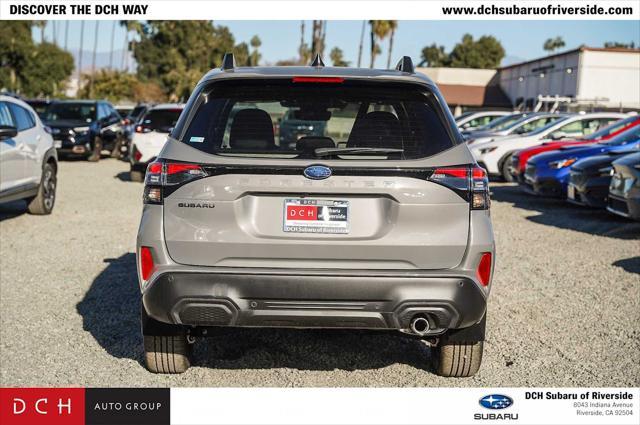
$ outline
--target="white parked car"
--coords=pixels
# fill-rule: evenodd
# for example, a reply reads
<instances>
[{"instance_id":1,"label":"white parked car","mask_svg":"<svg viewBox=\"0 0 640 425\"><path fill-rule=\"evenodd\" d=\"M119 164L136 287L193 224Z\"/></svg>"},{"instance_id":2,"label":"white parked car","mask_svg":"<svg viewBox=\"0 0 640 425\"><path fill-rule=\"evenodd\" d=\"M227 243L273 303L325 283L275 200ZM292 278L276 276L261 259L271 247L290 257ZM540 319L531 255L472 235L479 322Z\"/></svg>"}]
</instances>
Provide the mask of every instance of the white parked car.
<instances>
[{"instance_id":1,"label":"white parked car","mask_svg":"<svg viewBox=\"0 0 640 425\"><path fill-rule=\"evenodd\" d=\"M484 126L501 117L512 114L511 112L505 111L474 111L472 112L467 112L455 118L456 123L460 131L471 130Z\"/></svg>"},{"instance_id":2,"label":"white parked car","mask_svg":"<svg viewBox=\"0 0 640 425\"><path fill-rule=\"evenodd\" d=\"M545 126L567 115L565 114L551 113L545 112L528 112L514 114L499 118L485 126L472 131L464 131L463 135L468 144L478 144L511 136L522 135L529 133Z\"/></svg>"},{"instance_id":3,"label":"white parked car","mask_svg":"<svg viewBox=\"0 0 640 425\"><path fill-rule=\"evenodd\" d=\"M511 162L512 154L522 149L542 144L546 140L575 139L588 135L613 122L628 116L621 113L603 113L578 114L565 116L539 129L522 136L516 136L498 139L482 143L475 143L470 146L472 152L478 163L487 170L490 176L500 176L511 182L513 178L508 169Z\"/></svg>"},{"instance_id":4,"label":"white parked car","mask_svg":"<svg viewBox=\"0 0 640 425\"><path fill-rule=\"evenodd\" d=\"M135 124L135 130L132 137L130 154L129 156L131 165L130 176L130 180L138 182L143 182L147 165L157 157L164 145L169 134L175 125L184 108L184 104L161 104L149 108L139 121Z\"/></svg>"},{"instance_id":5,"label":"white parked car","mask_svg":"<svg viewBox=\"0 0 640 425\"><path fill-rule=\"evenodd\" d=\"M42 215L51 213L55 203L56 187L56 176L58 167L57 156L53 138L36 113L27 103L9 96L0 96L0 203L24 199L28 204L28 211L32 214Z\"/></svg>"}]
</instances>

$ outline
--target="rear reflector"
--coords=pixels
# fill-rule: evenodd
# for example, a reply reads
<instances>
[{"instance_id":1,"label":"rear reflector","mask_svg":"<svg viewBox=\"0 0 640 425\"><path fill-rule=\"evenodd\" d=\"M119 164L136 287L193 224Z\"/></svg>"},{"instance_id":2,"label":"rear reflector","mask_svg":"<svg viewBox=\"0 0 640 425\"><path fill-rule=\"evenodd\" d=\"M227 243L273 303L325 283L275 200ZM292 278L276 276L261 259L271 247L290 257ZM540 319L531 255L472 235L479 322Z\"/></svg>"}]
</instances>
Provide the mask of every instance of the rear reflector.
<instances>
[{"instance_id":1,"label":"rear reflector","mask_svg":"<svg viewBox=\"0 0 640 425\"><path fill-rule=\"evenodd\" d=\"M476 276L478 280L483 286L487 286L489 284L491 276L492 256L491 252L486 252L482 254L476 273Z\"/></svg>"},{"instance_id":2,"label":"rear reflector","mask_svg":"<svg viewBox=\"0 0 640 425\"><path fill-rule=\"evenodd\" d=\"M293 77L292 82L295 83L331 83L338 84L344 82L344 78L334 77L305 77L299 76L301 77Z\"/></svg>"},{"instance_id":3,"label":"rear reflector","mask_svg":"<svg viewBox=\"0 0 640 425\"><path fill-rule=\"evenodd\" d=\"M150 277L153 271L154 267L154 263L151 248L143 246L140 250L140 254L139 261L141 273L142 280L145 281Z\"/></svg>"}]
</instances>

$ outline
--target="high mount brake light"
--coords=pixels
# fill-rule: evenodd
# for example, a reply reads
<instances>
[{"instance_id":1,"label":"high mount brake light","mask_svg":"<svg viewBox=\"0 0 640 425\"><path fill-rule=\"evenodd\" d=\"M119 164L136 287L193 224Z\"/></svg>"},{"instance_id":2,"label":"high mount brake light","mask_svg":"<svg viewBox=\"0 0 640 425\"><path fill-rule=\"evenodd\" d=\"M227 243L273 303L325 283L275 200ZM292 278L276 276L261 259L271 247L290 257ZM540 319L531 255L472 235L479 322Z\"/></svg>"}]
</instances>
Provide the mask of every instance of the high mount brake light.
<instances>
[{"instance_id":1,"label":"high mount brake light","mask_svg":"<svg viewBox=\"0 0 640 425\"><path fill-rule=\"evenodd\" d=\"M439 168L434 171L429 178L429 180L439 183L456 191L466 193L471 205L471 209L480 210L489 208L490 202L488 180L486 171L477 165L472 167L453 167Z\"/></svg>"},{"instance_id":2,"label":"high mount brake light","mask_svg":"<svg viewBox=\"0 0 640 425\"><path fill-rule=\"evenodd\" d=\"M293 77L292 82L295 83L330 83L339 84L344 82L344 78L336 77L305 77L299 76L301 77Z\"/></svg>"},{"instance_id":3,"label":"high mount brake light","mask_svg":"<svg viewBox=\"0 0 640 425\"><path fill-rule=\"evenodd\" d=\"M154 161L147 166L147 170L145 178L145 186L143 199L146 204L163 204L163 196L167 196L183 184L195 179L207 176L207 174L201 166L196 164L166 162L158 161Z\"/></svg>"}]
</instances>

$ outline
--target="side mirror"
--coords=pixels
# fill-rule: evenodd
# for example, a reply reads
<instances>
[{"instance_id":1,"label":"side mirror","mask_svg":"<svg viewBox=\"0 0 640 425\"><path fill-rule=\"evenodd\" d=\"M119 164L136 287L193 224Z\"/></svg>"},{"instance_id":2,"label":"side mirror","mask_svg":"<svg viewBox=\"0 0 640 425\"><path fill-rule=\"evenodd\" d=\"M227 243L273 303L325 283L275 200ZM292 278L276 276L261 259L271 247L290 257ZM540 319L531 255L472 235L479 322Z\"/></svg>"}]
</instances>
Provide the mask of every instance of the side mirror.
<instances>
[{"instance_id":1,"label":"side mirror","mask_svg":"<svg viewBox=\"0 0 640 425\"><path fill-rule=\"evenodd\" d=\"M12 138L16 136L17 136L18 132L16 127L8 126L0 126L0 140L3 140Z\"/></svg>"}]
</instances>

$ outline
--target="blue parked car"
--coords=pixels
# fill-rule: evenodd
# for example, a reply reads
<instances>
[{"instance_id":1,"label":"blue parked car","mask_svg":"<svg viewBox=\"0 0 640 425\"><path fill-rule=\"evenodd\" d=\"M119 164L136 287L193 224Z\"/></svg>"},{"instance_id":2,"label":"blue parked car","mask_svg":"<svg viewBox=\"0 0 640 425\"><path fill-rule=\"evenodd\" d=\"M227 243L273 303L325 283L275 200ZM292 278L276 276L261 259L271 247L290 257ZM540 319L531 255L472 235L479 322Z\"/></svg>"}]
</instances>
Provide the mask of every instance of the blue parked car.
<instances>
[{"instance_id":1,"label":"blue parked car","mask_svg":"<svg viewBox=\"0 0 640 425\"><path fill-rule=\"evenodd\" d=\"M634 127L607 141L586 145L574 145L562 147L560 149L533 156L526 164L523 186L527 192L539 195L566 198L571 166L580 159L610 153L632 152L640 149L640 127Z\"/></svg>"}]
</instances>

